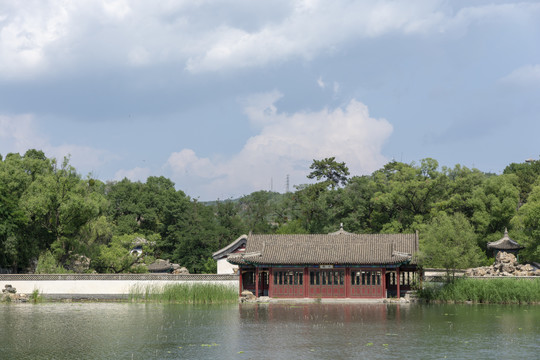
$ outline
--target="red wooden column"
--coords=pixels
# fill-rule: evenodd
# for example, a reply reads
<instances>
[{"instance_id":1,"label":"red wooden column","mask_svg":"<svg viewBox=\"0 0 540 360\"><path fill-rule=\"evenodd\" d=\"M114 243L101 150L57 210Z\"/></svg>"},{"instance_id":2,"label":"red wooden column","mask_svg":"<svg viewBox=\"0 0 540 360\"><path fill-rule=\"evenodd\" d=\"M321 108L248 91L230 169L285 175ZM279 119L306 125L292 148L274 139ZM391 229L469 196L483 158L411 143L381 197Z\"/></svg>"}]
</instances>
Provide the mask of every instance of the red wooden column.
<instances>
[{"instance_id":1,"label":"red wooden column","mask_svg":"<svg viewBox=\"0 0 540 360\"><path fill-rule=\"evenodd\" d=\"M400 269L398 266L396 269L396 273L397 291L397 298L400 299Z\"/></svg>"},{"instance_id":2,"label":"red wooden column","mask_svg":"<svg viewBox=\"0 0 540 360\"><path fill-rule=\"evenodd\" d=\"M271 267L269 268L268 289L268 296L271 297L272 297L273 285L273 268Z\"/></svg>"},{"instance_id":3,"label":"red wooden column","mask_svg":"<svg viewBox=\"0 0 540 360\"><path fill-rule=\"evenodd\" d=\"M309 274L308 267L305 267L304 270L304 282L303 287L304 285L304 292L303 290L304 296L304 298L308 298L309 296Z\"/></svg>"},{"instance_id":4,"label":"red wooden column","mask_svg":"<svg viewBox=\"0 0 540 360\"><path fill-rule=\"evenodd\" d=\"M239 272L239 296L241 296L243 290L242 287L242 269L240 266L238 270Z\"/></svg>"},{"instance_id":5,"label":"red wooden column","mask_svg":"<svg viewBox=\"0 0 540 360\"><path fill-rule=\"evenodd\" d=\"M386 276L386 269L384 268L382 268L382 292L383 298L386 298L387 291Z\"/></svg>"},{"instance_id":6,"label":"red wooden column","mask_svg":"<svg viewBox=\"0 0 540 360\"><path fill-rule=\"evenodd\" d=\"M351 296L351 280L350 269L348 266L345 270L345 296L346 298L350 298Z\"/></svg>"},{"instance_id":7,"label":"red wooden column","mask_svg":"<svg viewBox=\"0 0 540 360\"><path fill-rule=\"evenodd\" d=\"M255 296L258 297L259 297L259 269L260 268L256 267L255 278ZM398 288L398 294L399 292L399 286Z\"/></svg>"}]
</instances>

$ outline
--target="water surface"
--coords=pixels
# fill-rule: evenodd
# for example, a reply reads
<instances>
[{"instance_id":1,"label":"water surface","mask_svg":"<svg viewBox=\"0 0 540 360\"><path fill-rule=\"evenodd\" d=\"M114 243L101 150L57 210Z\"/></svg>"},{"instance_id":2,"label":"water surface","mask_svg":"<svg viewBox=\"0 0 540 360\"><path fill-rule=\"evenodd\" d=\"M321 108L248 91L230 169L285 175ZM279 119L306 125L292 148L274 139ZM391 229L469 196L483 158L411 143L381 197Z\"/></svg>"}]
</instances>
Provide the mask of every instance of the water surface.
<instances>
[{"instance_id":1,"label":"water surface","mask_svg":"<svg viewBox=\"0 0 540 360\"><path fill-rule=\"evenodd\" d=\"M284 359L513 359L521 358L538 359L540 352L540 306L457 305L335 304L286 304L205 306L111 303L49 303L36 305L24 304L0 305L0 359Z\"/></svg>"}]
</instances>

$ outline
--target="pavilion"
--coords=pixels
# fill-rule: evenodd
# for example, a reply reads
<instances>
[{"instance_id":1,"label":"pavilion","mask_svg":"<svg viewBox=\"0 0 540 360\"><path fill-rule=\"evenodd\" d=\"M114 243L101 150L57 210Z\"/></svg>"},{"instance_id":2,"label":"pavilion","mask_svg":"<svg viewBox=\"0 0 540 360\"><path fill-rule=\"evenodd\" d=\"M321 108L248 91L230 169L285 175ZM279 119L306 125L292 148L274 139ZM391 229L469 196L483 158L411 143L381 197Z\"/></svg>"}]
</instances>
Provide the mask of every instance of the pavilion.
<instances>
[{"instance_id":1,"label":"pavilion","mask_svg":"<svg viewBox=\"0 0 540 360\"><path fill-rule=\"evenodd\" d=\"M249 290L257 297L264 296L275 298L372 298L401 297L420 279L416 255L418 251L418 234L355 234L344 231L342 227L339 231L328 234L255 234L243 235L230 245L214 254L214 258L226 258L228 262L238 267L240 291Z\"/></svg>"},{"instance_id":2,"label":"pavilion","mask_svg":"<svg viewBox=\"0 0 540 360\"><path fill-rule=\"evenodd\" d=\"M505 227L505 232L503 238L494 242L489 242L486 247L493 250L493 255L496 257L499 252L503 251L508 253L512 253L514 255L518 258L518 254L519 250L525 248L515 241L510 238L508 234L508 231Z\"/></svg>"}]
</instances>

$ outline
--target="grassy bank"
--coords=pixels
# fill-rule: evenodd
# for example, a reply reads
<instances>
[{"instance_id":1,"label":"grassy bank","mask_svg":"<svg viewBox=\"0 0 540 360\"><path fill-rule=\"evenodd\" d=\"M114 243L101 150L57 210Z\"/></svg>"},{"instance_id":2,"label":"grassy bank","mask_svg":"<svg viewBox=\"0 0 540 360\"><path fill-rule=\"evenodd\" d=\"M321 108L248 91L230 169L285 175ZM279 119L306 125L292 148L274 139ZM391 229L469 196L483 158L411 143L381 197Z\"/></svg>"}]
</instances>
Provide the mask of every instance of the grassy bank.
<instances>
[{"instance_id":1,"label":"grassy bank","mask_svg":"<svg viewBox=\"0 0 540 360\"><path fill-rule=\"evenodd\" d=\"M420 297L428 301L459 302L491 303L506 304L540 303L540 279L476 279L460 278L441 286L437 286L433 284L428 284L421 290L418 293Z\"/></svg>"},{"instance_id":2,"label":"grassy bank","mask_svg":"<svg viewBox=\"0 0 540 360\"><path fill-rule=\"evenodd\" d=\"M228 286L216 284L204 284L197 283L193 284L170 284L163 286L150 285L144 286L134 286L130 291L129 300L136 302L149 302L168 303L191 304L208 304L231 303L238 302L238 293L235 288Z\"/></svg>"}]
</instances>

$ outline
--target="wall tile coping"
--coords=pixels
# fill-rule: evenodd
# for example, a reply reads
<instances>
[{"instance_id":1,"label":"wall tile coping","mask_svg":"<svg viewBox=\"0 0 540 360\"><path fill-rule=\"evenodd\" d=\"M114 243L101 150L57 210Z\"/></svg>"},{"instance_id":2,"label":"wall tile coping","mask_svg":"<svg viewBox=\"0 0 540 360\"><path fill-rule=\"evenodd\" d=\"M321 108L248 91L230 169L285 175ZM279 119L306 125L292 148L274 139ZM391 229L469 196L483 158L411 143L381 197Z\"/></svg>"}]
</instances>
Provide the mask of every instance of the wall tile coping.
<instances>
[{"instance_id":1,"label":"wall tile coping","mask_svg":"<svg viewBox=\"0 0 540 360\"><path fill-rule=\"evenodd\" d=\"M225 281L238 280L238 275L232 274L150 274L145 274L0 274L0 281L4 282L15 281L52 281L57 280L62 281L71 280L79 280L83 281L88 280L119 280L150 281L158 281L162 280L169 281Z\"/></svg>"}]
</instances>

